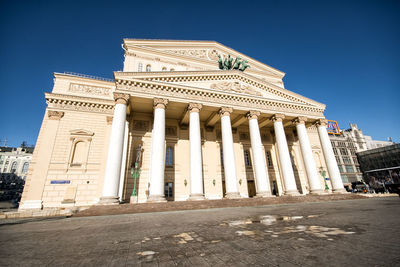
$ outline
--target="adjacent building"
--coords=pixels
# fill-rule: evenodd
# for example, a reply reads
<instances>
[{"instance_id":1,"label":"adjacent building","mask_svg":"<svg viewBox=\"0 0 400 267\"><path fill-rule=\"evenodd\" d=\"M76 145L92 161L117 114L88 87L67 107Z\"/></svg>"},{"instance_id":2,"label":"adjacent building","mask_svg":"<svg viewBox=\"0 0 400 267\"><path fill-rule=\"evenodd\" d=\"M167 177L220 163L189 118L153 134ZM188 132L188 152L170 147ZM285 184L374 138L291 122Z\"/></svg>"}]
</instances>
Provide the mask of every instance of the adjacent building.
<instances>
[{"instance_id":1,"label":"adjacent building","mask_svg":"<svg viewBox=\"0 0 400 267\"><path fill-rule=\"evenodd\" d=\"M34 148L32 147L20 147L16 148L12 147L0 147L0 173L11 173L22 178L24 181L28 173L29 164L32 159L32 155Z\"/></svg>"},{"instance_id":2,"label":"adjacent building","mask_svg":"<svg viewBox=\"0 0 400 267\"><path fill-rule=\"evenodd\" d=\"M329 135L335 156L341 175L343 183L348 186L353 182L361 181L363 178L363 174L357 156L357 152L364 151L376 147L380 147L395 144L391 141L382 141L372 140L371 136L364 135L361 129L358 128L357 124L350 123L350 128L344 130L336 131L331 131Z\"/></svg>"},{"instance_id":3,"label":"adjacent building","mask_svg":"<svg viewBox=\"0 0 400 267\"><path fill-rule=\"evenodd\" d=\"M363 173L364 181L371 184L375 185L376 183L385 184L391 184L393 183L400 184L400 143L391 145L360 152L357 153L358 159Z\"/></svg>"},{"instance_id":4,"label":"adjacent building","mask_svg":"<svg viewBox=\"0 0 400 267\"><path fill-rule=\"evenodd\" d=\"M325 105L286 89L283 80L285 73L214 41L187 41L123 39L124 58L123 71L114 72L114 80L64 73L54 73L54 86L51 92L45 94L47 105L22 198L20 209L34 209L50 207L84 206L98 204L115 204L121 201L133 203L231 198L266 197L286 195L317 194L328 192L342 193L344 188L326 128L324 113ZM324 176L330 177L325 188Z\"/></svg>"}]
</instances>

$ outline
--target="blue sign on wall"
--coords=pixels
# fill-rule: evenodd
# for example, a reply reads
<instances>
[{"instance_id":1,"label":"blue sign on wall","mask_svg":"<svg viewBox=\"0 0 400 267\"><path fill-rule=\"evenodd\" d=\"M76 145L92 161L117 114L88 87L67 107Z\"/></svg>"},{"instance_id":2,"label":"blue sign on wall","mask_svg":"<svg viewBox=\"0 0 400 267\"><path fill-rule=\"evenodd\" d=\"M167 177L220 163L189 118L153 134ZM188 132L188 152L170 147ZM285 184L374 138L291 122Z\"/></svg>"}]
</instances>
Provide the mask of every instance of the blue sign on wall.
<instances>
[{"instance_id":1,"label":"blue sign on wall","mask_svg":"<svg viewBox=\"0 0 400 267\"><path fill-rule=\"evenodd\" d=\"M70 184L70 180L53 180L52 179L51 184Z\"/></svg>"},{"instance_id":2,"label":"blue sign on wall","mask_svg":"<svg viewBox=\"0 0 400 267\"><path fill-rule=\"evenodd\" d=\"M331 179L327 177L326 179L325 177L325 180L329 180Z\"/></svg>"}]
</instances>

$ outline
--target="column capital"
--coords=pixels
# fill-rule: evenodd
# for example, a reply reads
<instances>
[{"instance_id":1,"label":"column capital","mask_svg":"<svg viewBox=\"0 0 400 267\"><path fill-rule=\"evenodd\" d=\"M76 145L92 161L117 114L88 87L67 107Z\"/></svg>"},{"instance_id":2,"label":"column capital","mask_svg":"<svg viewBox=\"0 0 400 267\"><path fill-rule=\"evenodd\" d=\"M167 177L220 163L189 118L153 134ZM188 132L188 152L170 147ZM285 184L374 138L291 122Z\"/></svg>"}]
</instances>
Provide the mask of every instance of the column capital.
<instances>
[{"instance_id":1,"label":"column capital","mask_svg":"<svg viewBox=\"0 0 400 267\"><path fill-rule=\"evenodd\" d=\"M283 114L275 114L269 119L274 122L277 121L278 121L282 122L285 117L285 115Z\"/></svg>"},{"instance_id":2,"label":"column capital","mask_svg":"<svg viewBox=\"0 0 400 267\"><path fill-rule=\"evenodd\" d=\"M122 104L127 105L129 100L130 96L129 94L119 93L115 93L114 91L114 99L117 105L118 104Z\"/></svg>"},{"instance_id":3,"label":"column capital","mask_svg":"<svg viewBox=\"0 0 400 267\"><path fill-rule=\"evenodd\" d=\"M64 112L60 111L58 111L48 110L48 118L51 120L59 120L64 116Z\"/></svg>"},{"instance_id":4,"label":"column capital","mask_svg":"<svg viewBox=\"0 0 400 267\"><path fill-rule=\"evenodd\" d=\"M221 117L226 116L231 116L229 115L233 112L233 108L229 107L221 107L219 111L219 114Z\"/></svg>"},{"instance_id":5,"label":"column capital","mask_svg":"<svg viewBox=\"0 0 400 267\"><path fill-rule=\"evenodd\" d=\"M307 117L301 116L299 117L298 117L292 120L292 123L296 125L299 124L305 124L306 120L307 122Z\"/></svg>"},{"instance_id":6,"label":"column capital","mask_svg":"<svg viewBox=\"0 0 400 267\"><path fill-rule=\"evenodd\" d=\"M154 98L153 107L154 109L159 108L165 109L168 103L168 99L158 98Z\"/></svg>"},{"instance_id":7,"label":"column capital","mask_svg":"<svg viewBox=\"0 0 400 267\"><path fill-rule=\"evenodd\" d=\"M190 112L195 112L199 113L202 108L202 104L194 103L189 103L187 110Z\"/></svg>"},{"instance_id":8,"label":"column capital","mask_svg":"<svg viewBox=\"0 0 400 267\"><path fill-rule=\"evenodd\" d=\"M315 122L316 126L327 126L327 119L320 119Z\"/></svg>"},{"instance_id":9,"label":"column capital","mask_svg":"<svg viewBox=\"0 0 400 267\"><path fill-rule=\"evenodd\" d=\"M246 117L248 120L253 119L258 119L259 115L260 117L260 112L258 111L248 111L250 112L246 113Z\"/></svg>"}]
</instances>

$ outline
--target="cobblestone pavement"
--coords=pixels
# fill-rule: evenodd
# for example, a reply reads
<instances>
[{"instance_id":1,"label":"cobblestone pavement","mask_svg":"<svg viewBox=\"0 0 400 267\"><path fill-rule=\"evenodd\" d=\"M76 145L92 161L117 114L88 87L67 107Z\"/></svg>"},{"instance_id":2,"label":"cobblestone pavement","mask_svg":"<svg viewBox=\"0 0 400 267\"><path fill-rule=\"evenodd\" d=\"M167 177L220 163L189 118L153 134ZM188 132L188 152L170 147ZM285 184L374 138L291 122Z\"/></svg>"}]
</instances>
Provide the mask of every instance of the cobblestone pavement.
<instances>
[{"instance_id":1,"label":"cobblestone pavement","mask_svg":"<svg viewBox=\"0 0 400 267\"><path fill-rule=\"evenodd\" d=\"M398 197L378 198L249 207L227 208L103 216L31 220L10 220L0 225L0 266L61 266L127 266L247 266L251 265L284 266L400 266L400 201Z\"/></svg>"}]
</instances>

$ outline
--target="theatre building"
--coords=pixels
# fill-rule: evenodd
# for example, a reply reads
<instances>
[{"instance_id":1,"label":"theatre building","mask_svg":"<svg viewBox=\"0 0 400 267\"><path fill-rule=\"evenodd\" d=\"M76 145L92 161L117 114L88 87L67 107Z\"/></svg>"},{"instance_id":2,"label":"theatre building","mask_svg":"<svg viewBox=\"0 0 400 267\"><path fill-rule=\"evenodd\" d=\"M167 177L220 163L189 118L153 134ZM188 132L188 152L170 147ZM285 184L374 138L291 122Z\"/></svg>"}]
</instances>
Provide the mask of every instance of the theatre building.
<instances>
[{"instance_id":1,"label":"theatre building","mask_svg":"<svg viewBox=\"0 0 400 267\"><path fill-rule=\"evenodd\" d=\"M319 194L344 191L340 174L326 129L324 114L325 105L285 89L283 81L284 73L219 43L212 41L188 41L123 39L124 61L123 71L114 72L114 79L110 80L77 74L55 73L53 90L45 95L47 106L28 173L20 207L21 210L54 207L86 206L127 202L134 203L232 198L265 197L292 195ZM327 177L327 187L323 176Z\"/></svg>"}]
</instances>

